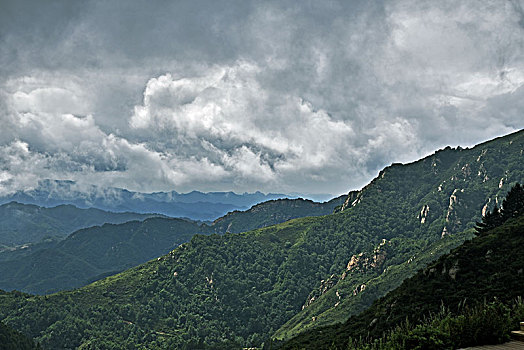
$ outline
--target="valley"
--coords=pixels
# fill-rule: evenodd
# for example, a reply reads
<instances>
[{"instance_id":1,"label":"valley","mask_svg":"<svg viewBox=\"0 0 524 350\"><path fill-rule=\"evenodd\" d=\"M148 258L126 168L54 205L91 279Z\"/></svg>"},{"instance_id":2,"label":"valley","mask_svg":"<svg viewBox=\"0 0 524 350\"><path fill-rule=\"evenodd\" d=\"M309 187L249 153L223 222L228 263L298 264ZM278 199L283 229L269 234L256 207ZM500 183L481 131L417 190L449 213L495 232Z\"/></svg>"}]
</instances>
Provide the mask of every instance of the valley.
<instances>
[{"instance_id":1,"label":"valley","mask_svg":"<svg viewBox=\"0 0 524 350\"><path fill-rule=\"evenodd\" d=\"M340 208L339 201L332 206L330 215L299 218L246 232L218 234L210 232L193 236L190 241L149 262L77 289L39 297L18 292L4 292L0 297L0 320L40 342L44 348L124 348L132 346L159 348L237 348L289 341L305 331L310 334L320 327L331 326L351 319L427 265L474 236L474 227L482 218L483 213L501 204L508 191L524 178L524 132L520 131L467 149L445 148L416 162L404 165L394 164L382 170L374 180L360 191L350 193ZM170 220L158 218L158 232L164 231Z\"/></svg>"},{"instance_id":2,"label":"valley","mask_svg":"<svg viewBox=\"0 0 524 350\"><path fill-rule=\"evenodd\" d=\"M14 207L26 209L24 222L18 215L18 227L13 225L17 231L8 231L9 221L5 221L5 237L17 236L18 231L37 233L36 222L46 229L45 233L54 232L60 233L58 225L49 227L44 219L39 216L42 212L59 212L54 221L61 222L58 218L60 214L66 223L74 223L63 212L64 208L76 214L69 214L74 218L89 218L92 210L99 215L104 212L110 219L112 215L123 219L148 218L142 221L132 221L120 224L107 224L81 229L64 238L58 234L39 242L0 251L0 289L9 290L14 289L30 293L47 294L61 290L80 287L96 280L125 270L167 253L183 243L187 242L196 234L222 234L268 226L299 217L325 215L332 213L336 207L342 205L345 199L341 197L325 203L316 203L308 200L296 199L280 199L261 203L246 211L234 211L210 224L200 223L189 220L161 217L154 218L153 215L109 213L94 209L78 209L73 206L49 208L42 208L31 205L11 204L2 206L8 209ZM31 215L35 210L39 213Z\"/></svg>"},{"instance_id":3,"label":"valley","mask_svg":"<svg viewBox=\"0 0 524 350\"><path fill-rule=\"evenodd\" d=\"M524 347L524 0L387 0L272 1L0 0L0 350L481 350L483 346L517 346Z\"/></svg>"}]
</instances>

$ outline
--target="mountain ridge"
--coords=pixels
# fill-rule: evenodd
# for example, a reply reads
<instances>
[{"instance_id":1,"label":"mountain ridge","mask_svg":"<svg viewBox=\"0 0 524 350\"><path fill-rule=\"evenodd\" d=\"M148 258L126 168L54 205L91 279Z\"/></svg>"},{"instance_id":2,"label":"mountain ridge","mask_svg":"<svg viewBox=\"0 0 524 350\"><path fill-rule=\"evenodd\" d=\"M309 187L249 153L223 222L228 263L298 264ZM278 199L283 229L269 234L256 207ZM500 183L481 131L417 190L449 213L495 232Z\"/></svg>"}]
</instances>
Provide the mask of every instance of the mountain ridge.
<instances>
[{"instance_id":1,"label":"mountain ridge","mask_svg":"<svg viewBox=\"0 0 524 350\"><path fill-rule=\"evenodd\" d=\"M0 253L0 288L8 290L14 289L39 294L46 294L85 285L87 281L92 282L101 277L116 273L167 253L179 245L188 241L195 234L209 234L213 233L224 234L229 230L238 232L244 229L253 229L272 225L298 217L324 215L331 213L343 201L344 195L328 202L318 203L301 199L281 199L260 203L248 210L231 212L211 225L197 223L186 219L170 218L146 219L141 222L135 220L117 225L108 224L77 230L61 241L53 241L47 240L39 244L28 245ZM147 236L147 240L137 236L139 232Z\"/></svg>"},{"instance_id":2,"label":"mountain ridge","mask_svg":"<svg viewBox=\"0 0 524 350\"><path fill-rule=\"evenodd\" d=\"M333 274L342 274L353 256L374 249L385 239L392 248L382 266L389 271L407 262L419 251L473 227L480 219L484 206L492 207L513 184L524 180L524 132L519 132L470 149L445 149L413 164L389 166L357 195L355 204L338 213L325 216L301 218L244 233L219 235L196 235L188 242L160 258L76 290L43 297L6 292L0 298L0 319L51 347L75 347L87 344L94 347L123 346L169 348L221 348L235 348L257 346L298 313L310 294ZM367 296L372 301L388 292L385 288ZM369 271L369 278L380 277L379 272ZM350 284L358 281L349 275Z\"/></svg>"},{"instance_id":3,"label":"mountain ridge","mask_svg":"<svg viewBox=\"0 0 524 350\"><path fill-rule=\"evenodd\" d=\"M72 205L61 205L49 208L15 202L9 202L4 204L0 205L0 222L2 222L0 229L0 245L12 246L30 243L36 243L47 237L53 237L62 238L79 229L109 223L121 223L132 220L143 219L161 215L155 214L144 214L128 212L117 213L104 211L100 209L92 208L84 209L76 207Z\"/></svg>"},{"instance_id":4,"label":"mountain ridge","mask_svg":"<svg viewBox=\"0 0 524 350\"><path fill-rule=\"evenodd\" d=\"M419 160L404 165L396 163L380 171L378 176L360 191L349 196L342 209L346 211L356 207L369 195L378 198L385 192L396 189L381 184L388 175L397 178L396 186L408 188L416 183L421 193L428 193L412 200L408 197L401 198L411 204L411 216L405 216L406 222L412 221L418 228L411 226L422 235L429 231L441 237L449 236L473 228L476 222L481 220L482 214L492 209L496 202L500 204L512 184L523 181L524 174L522 170L524 147L523 130L508 135L484 142L472 148L456 148L446 147ZM312 315L311 310L302 310L273 335L279 339L288 339L308 329L328 325L345 321L344 317L348 317L364 310L375 299L364 297L377 291L368 289L352 298L354 288L368 285L382 275L386 276L384 272L375 271L365 277L355 276L355 281L350 280L340 281L332 290L340 288L339 293L347 296L339 301L334 301L333 291L315 300L317 312ZM403 265L420 254L415 251L404 259ZM413 168L413 175L408 176L402 172L405 167ZM409 268L410 273L401 274L404 279L417 271ZM383 295L392 288L385 288L377 295ZM511 152L515 155L514 159L506 159ZM466 223L463 217L474 214ZM426 171L421 173L414 172L418 168ZM363 304L358 298L368 301ZM418 250L432 249L421 247ZM391 287L400 284L396 281ZM372 252L373 246L366 250ZM413 222L414 217L419 223ZM456 241L455 246L462 242Z\"/></svg>"},{"instance_id":5,"label":"mountain ridge","mask_svg":"<svg viewBox=\"0 0 524 350\"><path fill-rule=\"evenodd\" d=\"M81 209L95 208L107 211L120 212L153 213L175 217L185 217L196 220L213 220L233 210L245 210L258 203L272 199L285 198L298 198L298 196L290 196L285 194L271 193L265 194L260 192L237 194L233 192L206 192L194 191L187 193L179 193L175 191L146 193L130 191L122 188L104 188L94 185L83 185L67 180L52 180L48 179L39 181L38 186L29 190L21 190L0 197L0 204L16 201L25 204L33 204L43 207L52 207L63 204L71 204Z\"/></svg>"},{"instance_id":6,"label":"mountain ridge","mask_svg":"<svg viewBox=\"0 0 524 350\"><path fill-rule=\"evenodd\" d=\"M522 274L522 267L524 263L524 252L521 248L524 243L524 214L490 231L463 244L405 281L397 288L375 302L372 307L359 314L352 317L346 322L338 325L327 327L301 334L280 347L275 348L290 349L314 348L347 349L348 338L357 339L362 338L371 341L380 337L405 322L416 324L424 321L425 317L438 314L443 305L449 309L452 314L460 314L460 310L467 304L473 307L490 300L510 302L524 295L524 278ZM467 343L475 340L448 339L454 342L454 347L462 347L484 344L480 343Z\"/></svg>"}]
</instances>

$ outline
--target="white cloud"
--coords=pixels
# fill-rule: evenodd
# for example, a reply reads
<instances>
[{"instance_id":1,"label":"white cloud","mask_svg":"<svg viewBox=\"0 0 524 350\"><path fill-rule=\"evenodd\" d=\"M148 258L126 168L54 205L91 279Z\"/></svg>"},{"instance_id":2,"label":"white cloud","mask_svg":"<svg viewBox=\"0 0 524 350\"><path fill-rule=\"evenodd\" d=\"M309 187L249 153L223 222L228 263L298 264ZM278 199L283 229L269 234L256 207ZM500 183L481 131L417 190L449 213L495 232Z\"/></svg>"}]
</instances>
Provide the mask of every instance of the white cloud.
<instances>
[{"instance_id":1,"label":"white cloud","mask_svg":"<svg viewBox=\"0 0 524 350\"><path fill-rule=\"evenodd\" d=\"M241 61L230 67L214 67L205 75L193 78L174 79L170 74L150 79L145 90L143 104L136 107L130 122L142 142L146 142L152 132L156 134L155 143L161 142L163 148L180 157L192 158L196 155L225 170L224 177L231 177L236 184L243 183L270 182L274 187L281 177L291 173L296 175L312 169L324 169L328 167L338 167L341 161L347 161L352 152L347 149L348 143L354 135L350 123L333 119L324 110L315 110L311 104L296 96L272 93L258 83L257 77L263 69L252 63Z\"/></svg>"},{"instance_id":2,"label":"white cloud","mask_svg":"<svg viewBox=\"0 0 524 350\"><path fill-rule=\"evenodd\" d=\"M362 186L384 166L396 161L411 161L446 145L470 145L523 127L524 61L524 15L518 1L431 1L399 0L389 1L307 2L298 6L279 1L261 3L244 1L231 8L212 2L205 3L175 2L164 7L139 5L132 1L117 3L85 2L81 5L57 6L51 14L45 3L29 6L18 0L5 4L26 15L19 22L0 13L0 49L0 190L24 188L43 178L73 179L80 182L113 185L141 191L178 190L292 191L341 193Z\"/></svg>"},{"instance_id":3,"label":"white cloud","mask_svg":"<svg viewBox=\"0 0 524 350\"><path fill-rule=\"evenodd\" d=\"M27 93L18 90L13 96L14 104L14 108L21 112L34 112L61 113L68 113L83 114L85 112L81 105L79 98L69 91L65 89L53 87L54 88L39 88Z\"/></svg>"}]
</instances>

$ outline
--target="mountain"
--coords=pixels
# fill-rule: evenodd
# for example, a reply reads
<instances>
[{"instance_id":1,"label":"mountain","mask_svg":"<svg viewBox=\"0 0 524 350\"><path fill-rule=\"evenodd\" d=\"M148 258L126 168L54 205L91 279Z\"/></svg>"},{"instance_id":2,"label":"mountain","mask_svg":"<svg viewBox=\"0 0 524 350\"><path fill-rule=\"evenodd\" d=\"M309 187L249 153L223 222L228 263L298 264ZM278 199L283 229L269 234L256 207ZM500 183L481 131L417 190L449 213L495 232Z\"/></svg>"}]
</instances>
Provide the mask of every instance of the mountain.
<instances>
[{"instance_id":1,"label":"mountain","mask_svg":"<svg viewBox=\"0 0 524 350\"><path fill-rule=\"evenodd\" d=\"M79 287L101 278L140 264L167 253L179 245L188 241L196 234L224 233L241 229L249 230L282 222L298 217L324 215L331 213L345 201L345 195L324 203L318 203L301 199L279 199L258 204L247 211L234 211L215 221L212 225L198 224L189 220L160 218L129 222L118 225L103 225L80 230L72 234L62 241L48 239L36 244L29 244L21 247L0 252L0 288L7 290L19 290L30 293L43 294ZM16 204L24 208L28 207L37 212L51 211L56 208L49 209ZM83 210L67 206L71 210L76 209L79 213L97 211L93 209ZM31 223L40 219L34 215Z\"/></svg>"},{"instance_id":2,"label":"mountain","mask_svg":"<svg viewBox=\"0 0 524 350\"><path fill-rule=\"evenodd\" d=\"M112 223L116 224L134 220L143 220L150 217L159 215L130 213L116 213L104 211L97 209L80 209L70 205L60 205L56 207L48 208L14 202L11 202L0 206L0 246L2 245L11 247L17 245L40 242L42 239L52 237L62 238L79 229L106 223Z\"/></svg>"},{"instance_id":3,"label":"mountain","mask_svg":"<svg viewBox=\"0 0 524 350\"><path fill-rule=\"evenodd\" d=\"M213 192L205 193L194 191L189 193L181 194L175 191L167 192L146 193L134 192L119 188L106 188L93 185L83 186L72 181L60 180L44 180L39 182L38 186L30 190L20 191L0 197L0 203L6 203L14 201L26 204L32 204L44 207L51 207L66 204L74 205L79 208L97 208L107 211L118 212L156 213L174 217L185 217L196 220L213 220L233 210L244 210L258 203L273 199L291 197L284 194L264 194L260 192L239 194L231 192Z\"/></svg>"},{"instance_id":4,"label":"mountain","mask_svg":"<svg viewBox=\"0 0 524 350\"><path fill-rule=\"evenodd\" d=\"M451 315L462 315L466 303L469 308L481 305L486 301L495 300L509 304L517 298L524 296L524 275L523 271L524 261L524 214L518 218L510 220L500 227L494 229L481 236L469 241L421 271L411 278L404 281L401 286L376 302L360 315L351 317L345 324L323 328L305 333L288 342L282 349L347 349L349 337L354 339L374 337L378 338L406 322L416 325L432 315L438 315L443 305L449 309ZM451 336L452 329L443 327L437 335L442 344L448 344L450 348L461 348L492 340L494 329L488 327L496 325L498 314L493 310L486 316L492 320L477 326L486 328L484 334ZM521 302L520 310L519 321L524 317L524 306ZM518 328L518 322L514 321L513 327ZM448 316L448 323L453 319ZM460 327L457 323L455 331ZM503 313L509 313L507 308Z\"/></svg>"},{"instance_id":5,"label":"mountain","mask_svg":"<svg viewBox=\"0 0 524 350\"><path fill-rule=\"evenodd\" d=\"M273 334L274 339L288 339L310 329L343 322L350 316L365 310L378 297L398 286L406 278L411 276L420 268L472 236L474 223L481 220L482 215L502 200L512 184L521 180L524 176L523 168L524 132L516 133L481 144L471 149L452 149L448 147L410 165L412 171L406 172L405 167L395 164L382 171L376 179L359 193L348 196L342 210L360 206L366 196L372 196L378 201L392 191L401 191L406 193L398 197L403 203L391 203L406 208L400 215L411 212L411 216L405 218L408 229L415 230L415 237L422 238L430 232L448 240L428 244L432 239L411 252L410 256L396 260L394 251L403 250L406 244L418 244L385 237L383 241L350 257L345 268L337 274L331 275L315 290L311 292L303 305L303 309ZM386 182L387 176L396 178L396 182ZM388 214L383 220L392 220ZM391 209L383 208L387 212L392 213ZM415 186L411 192L408 186Z\"/></svg>"},{"instance_id":6,"label":"mountain","mask_svg":"<svg viewBox=\"0 0 524 350\"><path fill-rule=\"evenodd\" d=\"M82 346L96 348L148 347L153 348L235 348L259 345L292 318L326 297L329 293L322 294L308 306L303 308L311 295L330 280L329 287L337 284L336 276L340 276L350 289L337 290L341 300L339 305L325 303L328 317L323 324L345 321L396 286L385 284L368 294L368 288L362 288L362 280L386 278L389 271L402 270L401 277L410 277L401 266L408 266L415 271L463 241L481 217L483 210L489 210L504 197L513 184L524 181L524 132L520 131L479 145L470 149L445 149L411 164L394 164L380 172L378 177L360 191L350 193L344 205L331 215L301 218L244 233L219 235L196 235L188 242L160 258L78 289L46 296L32 296L15 292L0 295L0 320L36 339L49 348L69 348ZM348 270L361 256L362 266L369 265L364 277L356 273L359 269ZM358 305L342 302L353 297L353 287L359 285L358 296L365 302ZM295 331L306 330L313 333L315 325L303 323Z\"/></svg>"},{"instance_id":7,"label":"mountain","mask_svg":"<svg viewBox=\"0 0 524 350\"><path fill-rule=\"evenodd\" d=\"M422 267L474 236L472 229L452 236L447 236L423 248L409 259L399 264L390 264L384 268L386 257L400 247L395 247L389 242L384 242L378 245L375 249L352 256L344 272L339 275L333 274L308 295L301 310L274 333L271 338L278 340L288 339L313 329L345 321L348 317L368 308L374 300L396 287L405 279L413 275Z\"/></svg>"},{"instance_id":8,"label":"mountain","mask_svg":"<svg viewBox=\"0 0 524 350\"><path fill-rule=\"evenodd\" d=\"M314 202L310 200L298 199L284 199L272 200L258 204L246 211L234 211L229 213L222 217L215 220L212 225L216 233L238 233L269 226L284 222L292 219L309 216L319 216L331 214L346 201L347 196L343 195L323 203Z\"/></svg>"},{"instance_id":9,"label":"mountain","mask_svg":"<svg viewBox=\"0 0 524 350\"><path fill-rule=\"evenodd\" d=\"M0 288L10 290L14 289L27 291L35 293L48 293L81 286L107 275L116 273L162 255L191 239L194 234L210 232L208 228L200 226L196 223L181 219L161 218L152 218L142 221L133 221L118 225L112 224L106 224L77 231L51 248L38 250L31 254L13 260L3 261L0 265Z\"/></svg>"}]
</instances>

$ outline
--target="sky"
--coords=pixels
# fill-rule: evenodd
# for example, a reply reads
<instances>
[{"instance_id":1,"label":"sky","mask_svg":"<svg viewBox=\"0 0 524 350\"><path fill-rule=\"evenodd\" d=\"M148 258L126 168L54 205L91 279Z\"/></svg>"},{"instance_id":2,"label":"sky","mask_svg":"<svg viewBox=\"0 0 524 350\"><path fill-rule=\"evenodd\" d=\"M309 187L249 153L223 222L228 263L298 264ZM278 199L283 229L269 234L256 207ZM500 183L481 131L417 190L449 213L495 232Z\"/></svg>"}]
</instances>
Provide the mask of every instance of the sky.
<instances>
[{"instance_id":1,"label":"sky","mask_svg":"<svg viewBox=\"0 0 524 350\"><path fill-rule=\"evenodd\" d=\"M204 191L329 193L336 195L363 187L384 167L394 162L411 162L448 145L466 147L524 128L524 1L426 1L422 0L358 1L169 1L165 0L61 1L0 0L0 195L35 187L42 179L67 179L80 183L124 188L135 191Z\"/></svg>"}]
</instances>

